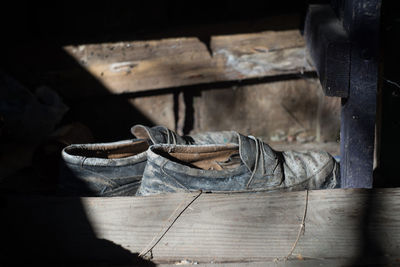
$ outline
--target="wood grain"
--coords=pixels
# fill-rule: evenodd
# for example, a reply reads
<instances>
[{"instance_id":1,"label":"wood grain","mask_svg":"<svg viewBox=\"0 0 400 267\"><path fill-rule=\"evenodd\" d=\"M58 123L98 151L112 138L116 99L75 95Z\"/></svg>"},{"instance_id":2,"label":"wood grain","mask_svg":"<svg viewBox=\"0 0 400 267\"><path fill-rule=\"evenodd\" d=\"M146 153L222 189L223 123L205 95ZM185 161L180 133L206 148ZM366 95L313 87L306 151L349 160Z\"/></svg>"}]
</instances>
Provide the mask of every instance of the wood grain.
<instances>
[{"instance_id":1,"label":"wood grain","mask_svg":"<svg viewBox=\"0 0 400 267\"><path fill-rule=\"evenodd\" d=\"M217 65L225 67L225 72L230 79L240 79L269 76L293 73L300 73L309 70L313 68L307 63L304 49L305 43L303 38L297 30L290 30L277 32L272 31L248 34L243 34L219 36L212 37L211 42L211 47L213 54L213 59L218 62Z\"/></svg>"},{"instance_id":2,"label":"wood grain","mask_svg":"<svg viewBox=\"0 0 400 267\"><path fill-rule=\"evenodd\" d=\"M217 262L269 262L287 255L297 237L304 210L306 192L269 193L203 194L188 208L153 250L153 260L160 262L176 262L186 259L202 263ZM147 197L81 198L29 197L6 197L6 218L10 225L17 227L21 239L28 244L32 244L32 231L38 233L45 224L46 232L55 233L60 236L56 240L52 240L52 246L61 246L67 258L86 259L88 255L73 250L90 247L94 251L98 251L97 244L94 239L107 241L134 255L143 250L167 223L167 220L177 207L184 208L198 194L172 194ZM378 189L374 190L338 189L336 190L310 191L304 231L294 252L295 256L299 254L305 259L339 259L351 261L360 257L368 258L367 245L380 256L392 259L400 257L400 220L399 189ZM113 255L108 255L104 252L90 254L91 259L113 259Z\"/></svg>"},{"instance_id":3,"label":"wood grain","mask_svg":"<svg viewBox=\"0 0 400 267\"><path fill-rule=\"evenodd\" d=\"M192 262L197 267L283 267L281 266L291 267L293 266L300 267L321 266L326 267L349 266L349 261L345 259L293 259L293 260L273 262L274 261L250 262L245 262L223 263L198 263L191 261L185 260L187 261L179 261L174 263L168 264L159 264L156 266L163 267L175 267L181 265L185 266L183 263L187 263L186 266L192 266ZM369 266L373 265L375 263L371 263ZM355 266L363 266L361 264ZM379 263L375 264L379 266Z\"/></svg>"},{"instance_id":4,"label":"wood grain","mask_svg":"<svg viewBox=\"0 0 400 267\"><path fill-rule=\"evenodd\" d=\"M288 30L286 31L269 31L251 34L244 34L221 36L213 36L210 43L211 55L205 44L197 38L175 38L147 41L125 42L67 46L63 49L76 60L84 68L106 87L110 92L115 94L167 88L206 83L237 80L259 77L298 73L313 70L305 58L304 41L298 30ZM48 75L62 76L68 80L84 79L79 69L66 69L57 71ZM60 86L63 95L74 94L83 94L87 95L99 93L97 91L79 90L69 87L68 83Z\"/></svg>"},{"instance_id":5,"label":"wood grain","mask_svg":"<svg viewBox=\"0 0 400 267\"><path fill-rule=\"evenodd\" d=\"M214 89L202 91L200 97L194 97L193 103L194 115L194 128L190 134L208 131L233 130L243 134L261 137L265 142L269 143L278 141L288 143L295 140L299 143L314 140L323 142L328 141L336 141L340 128L340 98L324 97L319 81L315 79L294 79L296 80L279 81L247 86L241 86L234 88Z\"/></svg>"}]
</instances>

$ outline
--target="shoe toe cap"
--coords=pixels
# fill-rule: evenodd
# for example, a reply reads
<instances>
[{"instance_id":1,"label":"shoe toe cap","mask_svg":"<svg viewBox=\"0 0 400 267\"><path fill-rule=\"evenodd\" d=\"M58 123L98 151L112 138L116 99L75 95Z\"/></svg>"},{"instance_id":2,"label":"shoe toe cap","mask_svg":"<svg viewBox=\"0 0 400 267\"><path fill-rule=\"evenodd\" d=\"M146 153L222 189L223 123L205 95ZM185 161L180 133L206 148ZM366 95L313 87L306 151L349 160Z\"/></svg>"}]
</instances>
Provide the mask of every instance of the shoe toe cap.
<instances>
[{"instance_id":1,"label":"shoe toe cap","mask_svg":"<svg viewBox=\"0 0 400 267\"><path fill-rule=\"evenodd\" d=\"M287 187L300 187L303 189L314 189L331 188L336 187L337 182L336 179L336 172L337 164L333 157L329 153L321 151L311 151L305 152L289 151L283 153L284 157L284 166L285 182Z\"/></svg>"}]
</instances>

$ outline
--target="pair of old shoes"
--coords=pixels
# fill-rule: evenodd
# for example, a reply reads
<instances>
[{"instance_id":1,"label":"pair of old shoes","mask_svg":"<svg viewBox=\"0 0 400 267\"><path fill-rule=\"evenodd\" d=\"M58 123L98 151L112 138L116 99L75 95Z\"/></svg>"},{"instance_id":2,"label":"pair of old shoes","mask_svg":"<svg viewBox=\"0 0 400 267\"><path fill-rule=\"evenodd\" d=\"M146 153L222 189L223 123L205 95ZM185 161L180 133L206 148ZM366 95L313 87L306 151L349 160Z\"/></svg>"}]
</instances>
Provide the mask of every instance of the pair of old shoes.
<instances>
[{"instance_id":1,"label":"pair of old shoes","mask_svg":"<svg viewBox=\"0 0 400 267\"><path fill-rule=\"evenodd\" d=\"M340 181L339 172L339 165L332 156L325 152L297 152L293 151L283 152L274 151L271 147L254 137L242 135L233 131L209 132L190 136L180 136L166 127L158 126L150 128L142 125L136 125L130 130L137 139L109 143L72 145L66 147L62 152L62 169L60 177L60 185L63 191L69 194L85 196L119 196L148 195L172 192L187 192L200 190L214 192L255 191L294 190L335 188L339 186Z\"/></svg>"}]
</instances>

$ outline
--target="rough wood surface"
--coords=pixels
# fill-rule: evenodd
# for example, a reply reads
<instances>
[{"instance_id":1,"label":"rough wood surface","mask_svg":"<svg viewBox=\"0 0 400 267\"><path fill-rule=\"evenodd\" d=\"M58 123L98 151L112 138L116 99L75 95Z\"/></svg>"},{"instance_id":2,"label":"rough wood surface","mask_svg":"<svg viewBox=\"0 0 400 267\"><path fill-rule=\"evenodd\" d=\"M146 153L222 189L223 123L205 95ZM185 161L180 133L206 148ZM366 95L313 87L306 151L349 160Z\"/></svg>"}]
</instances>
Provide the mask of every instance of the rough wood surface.
<instances>
[{"instance_id":1,"label":"rough wood surface","mask_svg":"<svg viewBox=\"0 0 400 267\"><path fill-rule=\"evenodd\" d=\"M253 262L246 262L224 263L200 263L189 261L180 261L170 264L159 264L156 266L163 267L189 266L204 267L284 267L282 266L293 267L291 266L300 267L320 266L327 267L350 266L349 261L350 260L342 259L295 259L294 260L274 262L273 261ZM367 266L375 265L374 262ZM381 266L377 262L376 265ZM355 266L362 266L362 264L358 264L360 265Z\"/></svg>"},{"instance_id":2,"label":"rough wood surface","mask_svg":"<svg viewBox=\"0 0 400 267\"><path fill-rule=\"evenodd\" d=\"M144 249L167 223L168 219L175 210L178 214L198 193L192 194L175 194L146 197L102 198L8 197L4 198L5 207L4 218L8 224L7 233L12 235L12 243L7 243L6 251L12 249L13 241L20 250L25 246L38 253L34 256L42 255L41 260L51 255L78 261L87 260L115 260L116 255L122 260L122 256L115 252L131 253L132 257ZM282 193L203 194L181 215L152 252L153 259L157 262L178 262L186 259L200 263L237 262L268 262L287 255L296 239L304 212L306 191ZM294 258L311 259L340 259L349 261L364 259L388 260L400 257L399 189L347 190L338 190L313 191L309 193L304 235L301 236L294 253ZM107 250L112 244L113 250ZM44 249L40 244L47 244Z\"/></svg>"},{"instance_id":3,"label":"rough wood surface","mask_svg":"<svg viewBox=\"0 0 400 267\"><path fill-rule=\"evenodd\" d=\"M143 41L66 46L64 48L77 62L97 79L112 93L120 93L135 92L154 89L159 89L214 82L228 81L285 74L292 74L312 70L305 57L304 40L298 30L288 30L284 31L269 31L252 34L243 34L211 37L210 46L211 51L197 38L174 38L149 41ZM81 70L76 69L54 71L53 75L62 75L71 79L83 79ZM87 95L99 93L88 88L83 92L70 87L66 84L60 86L61 90L70 90L62 94L83 94Z\"/></svg>"},{"instance_id":4,"label":"rough wood surface","mask_svg":"<svg viewBox=\"0 0 400 267\"><path fill-rule=\"evenodd\" d=\"M225 68L225 72L229 79L241 79L285 74L292 73L300 73L306 70L311 70L311 66L307 63L303 48L305 44L303 38L297 30L276 32L275 31L249 34L243 34L220 36L214 36L211 40L211 49L213 53L213 59L217 61L217 65Z\"/></svg>"},{"instance_id":5,"label":"rough wood surface","mask_svg":"<svg viewBox=\"0 0 400 267\"><path fill-rule=\"evenodd\" d=\"M265 142L292 142L305 143L313 141L321 142L330 141L336 141L340 128L340 99L323 96L320 83L317 79L295 79L297 80L279 81L233 88L205 90L201 91L199 95L194 97L194 132L229 130L234 130L244 134L262 137Z\"/></svg>"}]
</instances>

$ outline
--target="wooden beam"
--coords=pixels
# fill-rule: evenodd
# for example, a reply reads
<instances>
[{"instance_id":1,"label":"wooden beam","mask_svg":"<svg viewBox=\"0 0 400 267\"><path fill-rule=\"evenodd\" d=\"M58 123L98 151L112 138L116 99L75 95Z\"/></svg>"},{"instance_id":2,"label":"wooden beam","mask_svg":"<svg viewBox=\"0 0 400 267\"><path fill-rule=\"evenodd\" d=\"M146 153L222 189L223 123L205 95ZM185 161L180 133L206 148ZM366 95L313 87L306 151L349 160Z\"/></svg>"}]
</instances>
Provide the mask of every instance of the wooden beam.
<instances>
[{"instance_id":1,"label":"wooden beam","mask_svg":"<svg viewBox=\"0 0 400 267\"><path fill-rule=\"evenodd\" d=\"M305 56L305 42L299 31L295 30L281 31L277 32L273 31L249 34L243 34L219 36L213 36L211 40L211 49L213 53L213 60L218 61L217 66L221 66L229 80L237 80L258 77L272 76L277 75L299 73L312 70L312 68L308 63Z\"/></svg>"},{"instance_id":2,"label":"wooden beam","mask_svg":"<svg viewBox=\"0 0 400 267\"><path fill-rule=\"evenodd\" d=\"M211 38L209 51L206 45L197 38L174 38L150 41L142 41L65 46L64 50L76 60L79 64L102 84L107 89L109 93L116 94L168 88L207 83L258 78L286 74L295 74L313 70L306 60L305 54L304 41L298 30L287 30L285 31L269 31L251 34L244 34L220 36L215 36ZM57 70L47 74L47 78L55 82L56 78L61 81L57 86L63 95L83 95L88 96L100 93L90 88L78 88L70 85L67 81L86 80L88 75L79 68Z\"/></svg>"},{"instance_id":3,"label":"wooden beam","mask_svg":"<svg viewBox=\"0 0 400 267\"><path fill-rule=\"evenodd\" d=\"M376 120L376 110L379 70L380 61L379 56L380 30L381 0L370 0L366 1L356 0L347 0L344 4L343 24L349 35L350 40L352 44L349 89L349 94L348 98L342 100L341 117L341 161L345 163L341 169L342 187L347 188L373 188L373 167Z\"/></svg>"},{"instance_id":4,"label":"wooden beam","mask_svg":"<svg viewBox=\"0 0 400 267\"><path fill-rule=\"evenodd\" d=\"M41 261L52 260L66 260L70 262L95 261L119 262L136 257L139 253L158 239L173 220L199 193L191 194L173 194L143 197L88 198L36 197L23 197L11 196L2 198L4 227L2 236L11 236L1 242L8 245L1 251L8 257L16 251L21 253L31 260L37 258ZM236 262L270 262L288 255L298 235L304 212L306 201L306 191L295 192L216 194L202 194L186 209L152 251L153 261L168 263L181 261L185 259L201 263ZM349 264L356 260L392 261L400 257L400 218L400 189L378 189L374 190L354 189L338 189L314 191L309 192L304 234L300 235L300 239L293 253L295 259L311 260L338 259L344 260Z\"/></svg>"},{"instance_id":5,"label":"wooden beam","mask_svg":"<svg viewBox=\"0 0 400 267\"><path fill-rule=\"evenodd\" d=\"M351 46L349 38L341 22L336 16L330 5L310 5L308 11L305 23L305 36L307 43L308 52L315 66L324 92L326 96L348 97L349 93Z\"/></svg>"}]
</instances>

